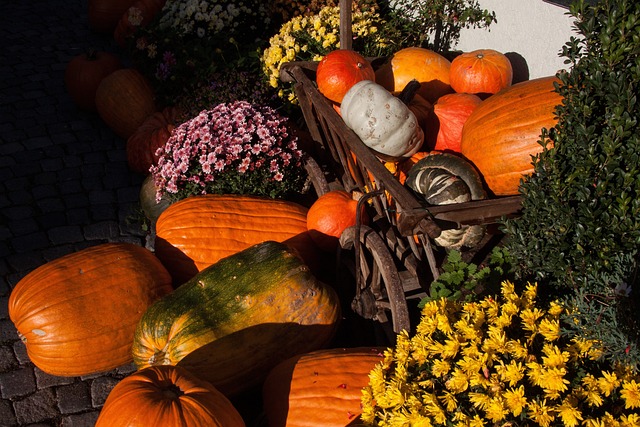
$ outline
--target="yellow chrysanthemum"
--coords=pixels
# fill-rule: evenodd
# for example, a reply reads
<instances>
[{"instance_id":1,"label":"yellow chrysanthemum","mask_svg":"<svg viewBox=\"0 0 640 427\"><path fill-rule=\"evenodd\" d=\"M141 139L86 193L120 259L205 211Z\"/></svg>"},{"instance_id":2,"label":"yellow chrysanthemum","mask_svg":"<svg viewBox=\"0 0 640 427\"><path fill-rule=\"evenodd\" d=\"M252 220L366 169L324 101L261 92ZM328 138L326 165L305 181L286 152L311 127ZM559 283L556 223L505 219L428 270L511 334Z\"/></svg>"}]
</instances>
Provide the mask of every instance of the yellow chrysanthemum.
<instances>
[{"instance_id":1,"label":"yellow chrysanthemum","mask_svg":"<svg viewBox=\"0 0 640 427\"><path fill-rule=\"evenodd\" d=\"M527 415L535 422L539 425L543 427L548 427L555 418L551 407L547 406L546 400L541 401L543 402L535 401L528 402L527 407Z\"/></svg>"},{"instance_id":2,"label":"yellow chrysanthemum","mask_svg":"<svg viewBox=\"0 0 640 427\"><path fill-rule=\"evenodd\" d=\"M602 371L602 376L598 380L598 385L600 389L604 396L610 396L615 389L620 386L620 381L617 376L615 372Z\"/></svg>"},{"instance_id":3,"label":"yellow chrysanthemum","mask_svg":"<svg viewBox=\"0 0 640 427\"><path fill-rule=\"evenodd\" d=\"M556 345L545 344L542 351L544 355L542 359L544 366L548 368L560 368L565 366L569 359L569 353L565 351L561 351Z\"/></svg>"},{"instance_id":4,"label":"yellow chrysanthemum","mask_svg":"<svg viewBox=\"0 0 640 427\"><path fill-rule=\"evenodd\" d=\"M543 319L539 325L538 332L543 335L545 339L549 341L553 341L557 340L560 336L560 323L558 319Z\"/></svg>"},{"instance_id":5,"label":"yellow chrysanthemum","mask_svg":"<svg viewBox=\"0 0 640 427\"><path fill-rule=\"evenodd\" d=\"M512 360L506 365L502 360L496 368L496 372L499 374L501 381L509 384L509 386L515 386L524 376L525 369L521 362L519 362Z\"/></svg>"},{"instance_id":6,"label":"yellow chrysanthemum","mask_svg":"<svg viewBox=\"0 0 640 427\"><path fill-rule=\"evenodd\" d=\"M512 388L508 390L503 393L503 398L505 402L506 406L511 412L516 417L520 415L527 404L527 400L525 396L525 389L523 385L521 385L517 388Z\"/></svg>"},{"instance_id":7,"label":"yellow chrysanthemum","mask_svg":"<svg viewBox=\"0 0 640 427\"><path fill-rule=\"evenodd\" d=\"M460 369L455 369L452 374L449 380L445 384L448 390L454 393L460 393L467 390L469 383L469 379L467 374Z\"/></svg>"},{"instance_id":8,"label":"yellow chrysanthemum","mask_svg":"<svg viewBox=\"0 0 640 427\"><path fill-rule=\"evenodd\" d=\"M568 427L573 427L579 425L583 418L583 417L580 411L577 407L577 400L574 398L568 398L563 401L561 405L559 405L557 409L558 415L561 419L564 425Z\"/></svg>"},{"instance_id":9,"label":"yellow chrysanthemum","mask_svg":"<svg viewBox=\"0 0 640 427\"><path fill-rule=\"evenodd\" d=\"M640 385L634 380L622 382L622 389L620 393L625 403L625 409L631 409L640 407Z\"/></svg>"},{"instance_id":10,"label":"yellow chrysanthemum","mask_svg":"<svg viewBox=\"0 0 640 427\"><path fill-rule=\"evenodd\" d=\"M435 360L432 365L431 372L434 377L439 378L444 376L449 373L450 369L451 369L451 365L448 361L444 360Z\"/></svg>"},{"instance_id":11,"label":"yellow chrysanthemum","mask_svg":"<svg viewBox=\"0 0 640 427\"><path fill-rule=\"evenodd\" d=\"M504 419L508 413L508 411L505 406L504 402L500 398L495 398L490 401L489 405L485 408L485 414L488 419L495 423Z\"/></svg>"}]
</instances>

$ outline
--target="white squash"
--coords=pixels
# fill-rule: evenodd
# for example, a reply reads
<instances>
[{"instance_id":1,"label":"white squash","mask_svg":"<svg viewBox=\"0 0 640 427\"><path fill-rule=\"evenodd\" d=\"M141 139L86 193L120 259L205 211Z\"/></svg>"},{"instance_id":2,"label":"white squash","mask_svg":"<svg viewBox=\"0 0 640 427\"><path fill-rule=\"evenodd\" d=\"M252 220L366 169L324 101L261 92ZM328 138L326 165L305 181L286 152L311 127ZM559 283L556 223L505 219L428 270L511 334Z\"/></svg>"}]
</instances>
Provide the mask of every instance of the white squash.
<instances>
[{"instance_id":1,"label":"white squash","mask_svg":"<svg viewBox=\"0 0 640 427\"><path fill-rule=\"evenodd\" d=\"M351 87L344 97L340 106L341 115L346 125L358 135L364 144L375 152L383 161L395 161L410 157L422 148L424 140L424 133L418 122L417 118L405 103L382 86L370 80L363 80Z\"/></svg>"}]
</instances>

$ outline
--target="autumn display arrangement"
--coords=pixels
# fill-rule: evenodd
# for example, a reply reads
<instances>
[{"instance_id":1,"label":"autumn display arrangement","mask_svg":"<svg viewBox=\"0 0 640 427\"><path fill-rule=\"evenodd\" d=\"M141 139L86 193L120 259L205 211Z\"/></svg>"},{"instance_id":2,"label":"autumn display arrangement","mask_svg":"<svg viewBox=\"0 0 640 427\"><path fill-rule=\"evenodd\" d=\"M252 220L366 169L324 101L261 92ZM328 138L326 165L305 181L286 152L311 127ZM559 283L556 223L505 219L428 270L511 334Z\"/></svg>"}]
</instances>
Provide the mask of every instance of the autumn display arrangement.
<instances>
[{"instance_id":1,"label":"autumn display arrangement","mask_svg":"<svg viewBox=\"0 0 640 427\"><path fill-rule=\"evenodd\" d=\"M96 112L125 143L130 172L145 175L139 202L154 245L106 244L82 250L40 266L18 283L9 298L9 313L35 366L54 376L91 375L134 362L136 369L113 388L98 417L97 426L558 426L640 426L640 325L637 302L640 225L640 108L637 97L640 74L640 5L632 0L575 1L570 8L577 34L562 49L569 68L551 76L516 83L508 56L491 49L454 52L461 28L488 28L497 18L472 0L398 1L395 6L364 0L352 4L352 47L340 48L340 8L335 2L263 2L224 0L89 0L89 26L115 38L121 54L90 52L69 62L65 78L69 94L80 108ZM408 328L366 342L347 324L358 309L343 297L359 282L344 282L344 253L371 251L382 265L380 246L354 245L353 233L376 231L381 223L381 205L391 229L404 224L404 201L394 196L396 186L415 196L424 210L518 197L518 214L437 231L412 228L392 249L407 245L423 255L442 256L434 271L415 269L413 283L425 279ZM330 121L357 135L361 149L333 153L345 167L334 171L317 145L317 133L331 133ZM312 90L320 101L282 74L289 62L312 64ZM352 270L379 280L371 286L380 298L391 295L388 268L364 263ZM464 256L497 235L498 241L478 263ZM318 127L309 111L327 111L328 120ZM395 323L393 300L385 309ZM327 110L307 109L319 101Z\"/></svg>"}]
</instances>

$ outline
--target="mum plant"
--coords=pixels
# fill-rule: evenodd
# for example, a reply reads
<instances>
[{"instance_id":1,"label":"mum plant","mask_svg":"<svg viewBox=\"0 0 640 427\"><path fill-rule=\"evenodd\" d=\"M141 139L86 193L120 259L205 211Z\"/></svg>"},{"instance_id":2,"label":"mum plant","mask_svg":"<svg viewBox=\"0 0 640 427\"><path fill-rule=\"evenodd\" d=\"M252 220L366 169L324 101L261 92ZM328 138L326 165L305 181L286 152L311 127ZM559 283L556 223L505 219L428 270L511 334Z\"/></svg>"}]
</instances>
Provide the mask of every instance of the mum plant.
<instances>
[{"instance_id":1,"label":"mum plant","mask_svg":"<svg viewBox=\"0 0 640 427\"><path fill-rule=\"evenodd\" d=\"M298 147L298 138L285 117L270 107L253 105L245 101L236 101L229 103L222 103L209 110L205 110L190 120L175 128L166 144L158 150L159 158L157 165L150 169L157 191L156 197L158 201L165 195L171 200L179 200L193 195L212 194L245 194L277 198L302 192L306 178L303 162L303 153Z\"/></svg>"},{"instance_id":2,"label":"mum plant","mask_svg":"<svg viewBox=\"0 0 640 427\"><path fill-rule=\"evenodd\" d=\"M362 390L362 420L366 423L379 426L487 426L560 425L571 427L580 425L595 426L637 426L640 422L640 375L627 364L612 365L602 358L602 349L598 341L562 335L561 317L569 308L554 300L545 307L537 302L537 285L530 284L518 295L512 282L506 281L502 283L500 297L487 297L477 302L461 302L444 298L431 301L424 306L416 334L412 337L405 331L398 336L396 346L385 351L383 361L371 371L369 386Z\"/></svg>"}]
</instances>

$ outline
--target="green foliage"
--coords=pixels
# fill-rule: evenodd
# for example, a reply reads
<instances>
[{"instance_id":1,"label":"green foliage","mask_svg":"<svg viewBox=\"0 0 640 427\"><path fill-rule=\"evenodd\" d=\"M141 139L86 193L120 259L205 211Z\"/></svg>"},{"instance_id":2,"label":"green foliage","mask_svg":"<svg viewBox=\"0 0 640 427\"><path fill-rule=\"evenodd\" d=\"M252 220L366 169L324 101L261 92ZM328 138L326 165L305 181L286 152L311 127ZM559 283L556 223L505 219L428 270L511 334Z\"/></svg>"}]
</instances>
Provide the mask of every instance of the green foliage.
<instances>
[{"instance_id":1,"label":"green foliage","mask_svg":"<svg viewBox=\"0 0 640 427\"><path fill-rule=\"evenodd\" d=\"M460 33L463 28L488 28L493 22L497 22L495 12L481 8L477 0L392 0L388 9L385 14L388 24L384 30L386 38L394 41L397 50L404 47L417 46L434 50L438 52L448 52L456 45L460 37Z\"/></svg>"},{"instance_id":2,"label":"green foliage","mask_svg":"<svg viewBox=\"0 0 640 427\"><path fill-rule=\"evenodd\" d=\"M482 266L465 262L460 252L455 250L450 251L445 262L442 267L443 273L431 284L429 295L421 300L419 306L423 307L427 302L446 298L453 301L471 301L479 299L481 295L496 291L502 281L511 277L511 270L513 262L506 250L500 247L496 247L492 251L486 265Z\"/></svg>"},{"instance_id":3,"label":"green foliage","mask_svg":"<svg viewBox=\"0 0 640 427\"><path fill-rule=\"evenodd\" d=\"M574 26L580 37L572 37L562 50L569 71L557 74L561 81L556 90L563 96L563 104L557 108L558 122L554 128L541 132L541 143L553 139L556 147L545 149L534 161L535 173L522 183L523 213L520 218L507 221L505 229L511 240L507 246L514 258L520 262L518 271L521 277L537 281L573 304L576 308L572 332L602 339L610 357L630 359L637 363L640 359L638 348L637 273L640 244L640 105L637 98L640 91L640 3L630 0L604 0L591 7L580 0L571 5L571 14L576 18ZM627 286L633 290L630 294L615 291Z\"/></svg>"}]
</instances>

